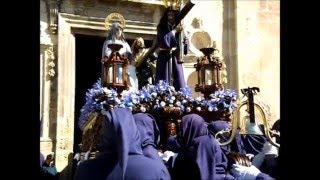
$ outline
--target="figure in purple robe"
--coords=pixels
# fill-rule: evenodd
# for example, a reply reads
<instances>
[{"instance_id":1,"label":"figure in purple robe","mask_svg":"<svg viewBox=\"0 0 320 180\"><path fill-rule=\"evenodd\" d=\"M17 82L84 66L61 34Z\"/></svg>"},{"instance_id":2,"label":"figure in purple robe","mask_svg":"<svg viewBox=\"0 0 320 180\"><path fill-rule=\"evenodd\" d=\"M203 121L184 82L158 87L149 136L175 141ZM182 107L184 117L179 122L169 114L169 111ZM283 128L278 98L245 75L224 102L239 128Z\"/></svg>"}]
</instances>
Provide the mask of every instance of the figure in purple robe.
<instances>
[{"instance_id":1,"label":"figure in purple robe","mask_svg":"<svg viewBox=\"0 0 320 180\"><path fill-rule=\"evenodd\" d=\"M246 154L250 154L257 155L262 150L263 146L267 141L265 134L261 135L247 134L242 134L241 137L242 145L244 146L240 147L245 151ZM259 127L264 134L264 127L263 125L259 125Z\"/></svg>"},{"instance_id":2,"label":"figure in purple robe","mask_svg":"<svg viewBox=\"0 0 320 180\"><path fill-rule=\"evenodd\" d=\"M279 151L277 147L273 146L270 142L266 141L266 142L263 146L262 150L253 158L252 163L254 165L264 174L266 174L276 178L277 180L278 174L278 164L279 158L278 151ZM279 119L273 126L271 130L275 130L277 131L279 127ZM280 138L277 136L274 138L279 138L279 139L273 139L277 141L277 143L280 143ZM268 178L266 177L262 178L264 179Z\"/></svg>"},{"instance_id":3,"label":"figure in purple robe","mask_svg":"<svg viewBox=\"0 0 320 180\"><path fill-rule=\"evenodd\" d=\"M44 162L44 156L40 151L40 166L41 168Z\"/></svg>"},{"instance_id":4,"label":"figure in purple robe","mask_svg":"<svg viewBox=\"0 0 320 180\"><path fill-rule=\"evenodd\" d=\"M177 137L175 134L174 136L170 136L167 141L167 150L174 152L178 152L180 148L180 146L178 142L177 141Z\"/></svg>"},{"instance_id":5,"label":"figure in purple robe","mask_svg":"<svg viewBox=\"0 0 320 180\"><path fill-rule=\"evenodd\" d=\"M173 85L177 91L181 89L179 88L184 88L186 85L182 64L178 60L179 55L180 51L179 42L179 33L182 33L182 26L176 26L175 21L179 11L171 9L169 6L164 13L157 27L157 40L159 51L157 60L156 65L156 70L155 83L157 83L161 80L163 80L170 84L171 84L171 73L169 76L169 66L171 66L172 70L173 80ZM184 47L184 54L188 53L187 52L187 48ZM169 63L171 58L173 64L169 65Z\"/></svg>"},{"instance_id":6,"label":"figure in purple robe","mask_svg":"<svg viewBox=\"0 0 320 180\"><path fill-rule=\"evenodd\" d=\"M208 133L207 127L205 123L203 118L196 114L185 115L182 119L182 124L181 129L177 137L178 141L180 145L180 150L176 159L174 163L174 179L207 179L214 180L231 179L235 179L230 175L226 173L227 166L227 159L216 140L212 135Z\"/></svg>"},{"instance_id":7,"label":"figure in purple robe","mask_svg":"<svg viewBox=\"0 0 320 180\"><path fill-rule=\"evenodd\" d=\"M116 108L106 112L104 128L99 151L104 153L95 159L85 161L79 165L76 173L75 180L85 180L89 179L104 180L118 179L117 180L137 179L146 180L153 179L157 180L164 179L170 179L165 168L165 167L161 161L155 160L144 156L141 147L141 142L139 132L131 111L126 108Z\"/></svg>"},{"instance_id":8,"label":"figure in purple robe","mask_svg":"<svg viewBox=\"0 0 320 180\"><path fill-rule=\"evenodd\" d=\"M155 120L150 114L146 113L138 113L133 115L134 118L137 126L140 133L141 145L143 152L144 155L149 158L162 161L159 155L158 154L157 147L159 143L160 139L160 132Z\"/></svg>"},{"instance_id":9,"label":"figure in purple robe","mask_svg":"<svg viewBox=\"0 0 320 180\"><path fill-rule=\"evenodd\" d=\"M40 179L45 179L46 177L46 175L42 168L42 166L44 163L44 156L40 151Z\"/></svg>"},{"instance_id":10,"label":"figure in purple robe","mask_svg":"<svg viewBox=\"0 0 320 180\"><path fill-rule=\"evenodd\" d=\"M275 121L272 127L272 130L279 131L280 131L280 119L277 119L279 120Z\"/></svg>"},{"instance_id":11,"label":"figure in purple robe","mask_svg":"<svg viewBox=\"0 0 320 180\"><path fill-rule=\"evenodd\" d=\"M269 174L268 176L269 172L261 170L262 171L259 170L255 167L243 167L239 166L239 167L231 169L231 172L236 173L234 174L240 175L248 179L258 180L268 180L273 179ZM237 152L243 154L245 154L245 150L241 148L244 147L238 131L237 132L235 138L231 143L231 144L224 146L221 147L225 154L226 153L233 152ZM208 129L210 133L214 135L218 132L222 130L229 129L232 127L225 121L218 120L208 124ZM217 137L221 138L221 141L224 142L228 140L230 136L230 134L226 133ZM250 135L245 135L247 136L247 140L253 140L256 138L261 139L261 137L258 137ZM252 146L248 146L254 148L255 148L255 144ZM263 129L263 125L259 127ZM245 173L247 173L246 177ZM235 178L239 178L239 175L238 177Z\"/></svg>"},{"instance_id":12,"label":"figure in purple robe","mask_svg":"<svg viewBox=\"0 0 320 180\"><path fill-rule=\"evenodd\" d=\"M273 125L271 129L272 130L279 132L280 132L280 119L276 121ZM276 136L276 141L279 145L280 143L280 137L278 136Z\"/></svg>"}]
</instances>

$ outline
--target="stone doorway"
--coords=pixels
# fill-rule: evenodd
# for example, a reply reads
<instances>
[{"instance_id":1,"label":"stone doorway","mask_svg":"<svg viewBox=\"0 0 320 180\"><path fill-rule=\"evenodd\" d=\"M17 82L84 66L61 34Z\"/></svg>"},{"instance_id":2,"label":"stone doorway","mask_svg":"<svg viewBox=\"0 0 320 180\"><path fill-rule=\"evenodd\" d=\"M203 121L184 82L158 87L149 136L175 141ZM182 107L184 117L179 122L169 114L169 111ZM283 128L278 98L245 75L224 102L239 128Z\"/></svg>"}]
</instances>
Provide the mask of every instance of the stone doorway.
<instances>
[{"instance_id":1,"label":"stone doorway","mask_svg":"<svg viewBox=\"0 0 320 180\"><path fill-rule=\"evenodd\" d=\"M91 54L85 50L83 51L90 56L90 60L96 63L94 58L101 58L101 52L104 39L107 33L104 26L104 18L88 19L81 16L76 16L71 14L59 13L58 18L58 29L57 68L57 94L56 101L57 105L56 116L56 146L55 148L56 164L57 169L60 173L60 179L71 179L71 165L74 147L78 142L73 142L80 140L74 138L75 133L79 133L75 127L77 117L75 115L79 109L75 109L75 101L79 99L84 99L84 95L76 95L77 89L76 80L77 82L76 68L77 64L76 55L76 39L79 38L77 34L90 36L86 38L100 39L98 40L91 40L97 44L93 51L95 55ZM127 27L124 32L128 43L131 44L136 37L140 36L144 38L147 46L151 45L156 35L156 23L137 22L128 20ZM88 72L87 74L92 80L87 82L89 85L83 85L83 89L86 91L97 79L96 73ZM95 71L97 64L91 64L87 71ZM89 42L86 46L93 46ZM80 108L84 103L79 103Z\"/></svg>"},{"instance_id":2,"label":"stone doorway","mask_svg":"<svg viewBox=\"0 0 320 180\"><path fill-rule=\"evenodd\" d=\"M79 34L75 34L75 90L74 113L74 139L73 152L78 151L78 146L81 142L81 131L78 127L78 120L80 116L80 111L81 107L85 104L85 95L88 89L91 88L94 83L98 80L101 75L101 62L100 64L102 48L105 38L105 37L91 35ZM145 43L146 47L152 47L152 40L146 40ZM134 40L135 39L127 39L127 43L131 46Z\"/></svg>"}]
</instances>

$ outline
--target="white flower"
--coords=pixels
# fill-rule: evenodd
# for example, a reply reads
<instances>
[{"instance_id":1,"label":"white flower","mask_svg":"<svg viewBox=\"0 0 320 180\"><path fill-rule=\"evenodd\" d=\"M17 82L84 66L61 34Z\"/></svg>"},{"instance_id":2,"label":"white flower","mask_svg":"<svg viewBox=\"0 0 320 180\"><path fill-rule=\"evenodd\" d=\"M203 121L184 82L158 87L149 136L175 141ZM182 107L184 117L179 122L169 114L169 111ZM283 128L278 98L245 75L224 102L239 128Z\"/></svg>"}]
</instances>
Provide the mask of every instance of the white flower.
<instances>
[{"instance_id":1,"label":"white flower","mask_svg":"<svg viewBox=\"0 0 320 180\"><path fill-rule=\"evenodd\" d=\"M115 102L116 104L120 104L122 102L117 98L115 98Z\"/></svg>"},{"instance_id":2,"label":"white flower","mask_svg":"<svg viewBox=\"0 0 320 180\"><path fill-rule=\"evenodd\" d=\"M219 98L224 98L224 96L225 95L221 94L220 93Z\"/></svg>"},{"instance_id":3,"label":"white flower","mask_svg":"<svg viewBox=\"0 0 320 180\"><path fill-rule=\"evenodd\" d=\"M112 91L107 88L105 87L104 86L103 90L106 94L110 94L111 92Z\"/></svg>"},{"instance_id":4,"label":"white flower","mask_svg":"<svg viewBox=\"0 0 320 180\"><path fill-rule=\"evenodd\" d=\"M190 106L189 108L188 106L186 109L186 112L190 112L191 110Z\"/></svg>"},{"instance_id":5,"label":"white flower","mask_svg":"<svg viewBox=\"0 0 320 180\"><path fill-rule=\"evenodd\" d=\"M182 102L178 101L174 104L177 106L181 106L181 103Z\"/></svg>"},{"instance_id":6,"label":"white flower","mask_svg":"<svg viewBox=\"0 0 320 180\"><path fill-rule=\"evenodd\" d=\"M156 92L152 92L154 93L151 93L152 97L155 97L153 98L157 97L157 93Z\"/></svg>"},{"instance_id":7,"label":"white flower","mask_svg":"<svg viewBox=\"0 0 320 180\"><path fill-rule=\"evenodd\" d=\"M131 94L132 99L137 99L137 95L134 93Z\"/></svg>"},{"instance_id":8,"label":"white flower","mask_svg":"<svg viewBox=\"0 0 320 180\"><path fill-rule=\"evenodd\" d=\"M143 106L141 106L140 109L141 112L146 112L146 108Z\"/></svg>"},{"instance_id":9,"label":"white flower","mask_svg":"<svg viewBox=\"0 0 320 180\"><path fill-rule=\"evenodd\" d=\"M213 103L220 101L219 100L219 98L212 98L211 101Z\"/></svg>"},{"instance_id":10,"label":"white flower","mask_svg":"<svg viewBox=\"0 0 320 180\"><path fill-rule=\"evenodd\" d=\"M132 103L135 104L139 103L138 102L136 99L132 99Z\"/></svg>"},{"instance_id":11,"label":"white flower","mask_svg":"<svg viewBox=\"0 0 320 180\"><path fill-rule=\"evenodd\" d=\"M123 97L127 96L130 92L126 90L123 90L121 93L121 97Z\"/></svg>"},{"instance_id":12,"label":"white flower","mask_svg":"<svg viewBox=\"0 0 320 180\"><path fill-rule=\"evenodd\" d=\"M196 109L197 111L201 111L201 107L197 107Z\"/></svg>"},{"instance_id":13,"label":"white flower","mask_svg":"<svg viewBox=\"0 0 320 180\"><path fill-rule=\"evenodd\" d=\"M167 104L163 101L161 101L160 106L163 107Z\"/></svg>"}]
</instances>

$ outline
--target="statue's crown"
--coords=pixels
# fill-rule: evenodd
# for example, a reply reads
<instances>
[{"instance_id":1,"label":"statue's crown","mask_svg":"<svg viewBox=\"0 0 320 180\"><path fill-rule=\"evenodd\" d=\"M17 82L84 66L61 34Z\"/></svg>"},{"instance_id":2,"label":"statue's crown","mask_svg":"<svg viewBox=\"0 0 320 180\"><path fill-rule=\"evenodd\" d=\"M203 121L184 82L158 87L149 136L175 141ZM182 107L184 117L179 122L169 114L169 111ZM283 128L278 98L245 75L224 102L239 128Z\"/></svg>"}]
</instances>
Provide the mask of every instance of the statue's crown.
<instances>
[{"instance_id":1,"label":"statue's crown","mask_svg":"<svg viewBox=\"0 0 320 180\"><path fill-rule=\"evenodd\" d=\"M171 9L169 10L179 11L180 9L180 5L181 7L182 0L163 0L165 7Z\"/></svg>"}]
</instances>

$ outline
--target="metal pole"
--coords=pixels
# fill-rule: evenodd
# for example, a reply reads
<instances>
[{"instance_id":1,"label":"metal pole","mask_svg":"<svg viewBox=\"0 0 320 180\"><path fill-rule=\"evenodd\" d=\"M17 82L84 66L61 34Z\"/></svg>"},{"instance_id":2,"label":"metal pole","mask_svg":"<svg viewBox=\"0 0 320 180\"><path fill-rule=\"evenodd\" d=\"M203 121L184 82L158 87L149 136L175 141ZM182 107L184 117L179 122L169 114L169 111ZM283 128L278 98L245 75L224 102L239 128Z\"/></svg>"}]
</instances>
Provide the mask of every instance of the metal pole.
<instances>
[{"instance_id":1,"label":"metal pole","mask_svg":"<svg viewBox=\"0 0 320 180\"><path fill-rule=\"evenodd\" d=\"M173 59L172 54L173 50L171 49L169 53L170 59L169 57L168 68L168 76L169 80L168 81L170 82L166 82L171 86L173 85L172 74L172 63Z\"/></svg>"}]
</instances>

